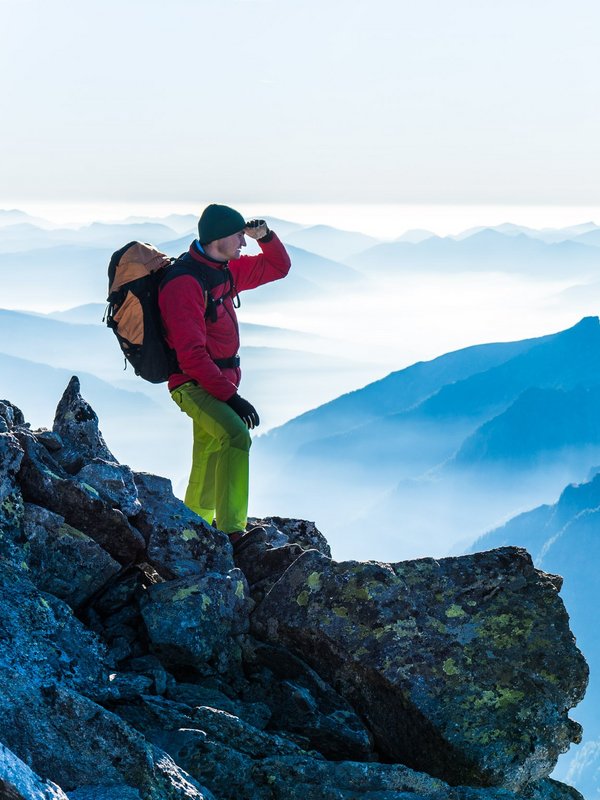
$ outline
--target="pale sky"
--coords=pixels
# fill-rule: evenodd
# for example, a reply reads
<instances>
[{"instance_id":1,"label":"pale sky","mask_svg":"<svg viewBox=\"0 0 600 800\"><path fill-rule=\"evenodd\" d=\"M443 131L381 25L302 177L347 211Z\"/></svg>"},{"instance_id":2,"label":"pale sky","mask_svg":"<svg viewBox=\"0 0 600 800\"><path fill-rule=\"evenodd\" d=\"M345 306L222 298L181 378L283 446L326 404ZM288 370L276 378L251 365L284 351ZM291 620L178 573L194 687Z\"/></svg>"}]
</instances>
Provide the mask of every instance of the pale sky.
<instances>
[{"instance_id":1,"label":"pale sky","mask_svg":"<svg viewBox=\"0 0 600 800\"><path fill-rule=\"evenodd\" d=\"M592 205L600 203L600 2L591 0L242 0L0 0L2 106L0 180L0 206L45 202L194 202L199 198L223 202L326 203L464 203Z\"/></svg>"}]
</instances>

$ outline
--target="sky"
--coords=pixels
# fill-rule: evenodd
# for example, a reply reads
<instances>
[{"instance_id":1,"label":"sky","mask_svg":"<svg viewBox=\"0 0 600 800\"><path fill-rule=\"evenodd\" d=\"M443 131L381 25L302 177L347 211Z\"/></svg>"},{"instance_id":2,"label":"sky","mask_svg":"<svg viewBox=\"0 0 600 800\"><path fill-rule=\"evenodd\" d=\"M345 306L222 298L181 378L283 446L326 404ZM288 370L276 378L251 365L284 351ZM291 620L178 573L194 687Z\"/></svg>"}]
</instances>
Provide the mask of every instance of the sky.
<instances>
[{"instance_id":1,"label":"sky","mask_svg":"<svg viewBox=\"0 0 600 800\"><path fill-rule=\"evenodd\" d=\"M0 207L40 203L192 203L205 202L303 204L401 204L600 205L600 111L598 79L600 72L600 5L594 0L373 0L169 0L0 0L2 120L0 131Z\"/></svg>"}]
</instances>

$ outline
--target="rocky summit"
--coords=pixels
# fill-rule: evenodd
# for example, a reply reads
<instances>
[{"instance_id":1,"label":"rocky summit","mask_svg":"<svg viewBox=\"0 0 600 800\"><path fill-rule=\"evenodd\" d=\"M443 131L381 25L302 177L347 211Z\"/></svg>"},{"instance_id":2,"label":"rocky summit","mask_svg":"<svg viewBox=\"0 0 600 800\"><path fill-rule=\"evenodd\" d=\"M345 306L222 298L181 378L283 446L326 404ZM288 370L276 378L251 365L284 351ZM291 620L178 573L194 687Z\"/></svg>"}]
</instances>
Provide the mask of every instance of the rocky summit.
<instances>
[{"instance_id":1,"label":"rocky summit","mask_svg":"<svg viewBox=\"0 0 600 800\"><path fill-rule=\"evenodd\" d=\"M274 517L260 521L267 536L234 556L226 535L206 524L174 497L168 479L133 471L117 462L100 433L97 416L82 396L75 376L60 400L52 430L34 429L10 401L0 401L0 798L11 800L518 800L569 800L582 795L549 777L559 755L581 739L581 729L567 714L585 695L588 667L574 640L560 594L561 578L535 569L526 550L508 547L460 557L395 563L333 561L326 540L313 523Z\"/></svg>"}]
</instances>

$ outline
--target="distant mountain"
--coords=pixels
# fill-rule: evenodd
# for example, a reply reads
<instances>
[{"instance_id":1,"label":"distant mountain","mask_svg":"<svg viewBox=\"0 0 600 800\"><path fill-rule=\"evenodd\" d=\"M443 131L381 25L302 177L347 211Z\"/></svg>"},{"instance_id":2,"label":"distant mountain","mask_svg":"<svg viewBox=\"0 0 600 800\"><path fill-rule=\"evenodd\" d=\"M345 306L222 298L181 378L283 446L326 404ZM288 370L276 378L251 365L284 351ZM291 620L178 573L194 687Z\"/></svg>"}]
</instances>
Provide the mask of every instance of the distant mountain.
<instances>
[{"instance_id":1,"label":"distant mountain","mask_svg":"<svg viewBox=\"0 0 600 800\"><path fill-rule=\"evenodd\" d=\"M522 546L531 553L537 566L547 572L561 575L564 579L562 595L571 618L571 627L590 666L590 683L584 702L578 707L575 717L584 727L584 743L561 758L555 775L560 780L568 779L587 798L596 798L600 784L600 720L597 712L600 705L600 642L598 638L596 610L600 604L600 474L596 473L590 481L565 487L555 504L543 505L512 518L506 524L479 537L468 550L472 552L508 545Z\"/></svg>"},{"instance_id":2,"label":"distant mountain","mask_svg":"<svg viewBox=\"0 0 600 800\"><path fill-rule=\"evenodd\" d=\"M123 224L136 224L149 223L162 225L181 235L186 234L193 235L196 230L197 232L198 215L190 214L169 214L171 215L160 217L152 217L135 215L130 216L123 220Z\"/></svg>"},{"instance_id":3,"label":"distant mountain","mask_svg":"<svg viewBox=\"0 0 600 800\"><path fill-rule=\"evenodd\" d=\"M379 243L376 238L355 232L347 231L324 225L317 225L299 229L285 235L286 243L335 261L343 261L347 258Z\"/></svg>"},{"instance_id":4,"label":"distant mountain","mask_svg":"<svg viewBox=\"0 0 600 800\"><path fill-rule=\"evenodd\" d=\"M522 469L544 460L567 457L566 451L574 450L577 458L580 448L600 446L600 385L587 388L581 386L570 391L533 387L526 390L507 410L485 423L474 433L466 439L452 460L454 465L471 468L500 463Z\"/></svg>"},{"instance_id":5,"label":"distant mountain","mask_svg":"<svg viewBox=\"0 0 600 800\"><path fill-rule=\"evenodd\" d=\"M0 228L8 225L23 224L29 224L49 228L53 227L49 222L41 218L35 217L17 209L0 209Z\"/></svg>"},{"instance_id":6,"label":"distant mountain","mask_svg":"<svg viewBox=\"0 0 600 800\"><path fill-rule=\"evenodd\" d=\"M397 242L408 242L416 244L435 236L433 232L423 229L410 229L396 239Z\"/></svg>"},{"instance_id":7,"label":"distant mountain","mask_svg":"<svg viewBox=\"0 0 600 800\"><path fill-rule=\"evenodd\" d=\"M557 229L551 228L536 229L521 225L516 225L512 223L505 223L494 226L480 226L468 229L458 234L451 237L457 240L462 240L486 230L490 230L510 236L517 236L522 234L534 239L538 239L549 244L561 242L568 240L576 240L583 234L600 230L596 224L591 222Z\"/></svg>"},{"instance_id":8,"label":"distant mountain","mask_svg":"<svg viewBox=\"0 0 600 800\"><path fill-rule=\"evenodd\" d=\"M443 426L450 420L468 420L474 425L483 419L504 409L531 385L570 387L583 383L595 382L600 374L600 325L597 318L589 317L572 328L558 334L510 343L479 345L442 356L429 362L419 363L314 410L286 424L283 428L270 432L268 439L259 444L289 453L294 452L302 445L345 433L350 441L358 442L356 450L364 445L359 433L364 429L365 438L371 438L372 446L385 448L386 444L376 433L375 428L384 417L392 423L396 414L405 414L408 425L437 420ZM373 429L364 427L373 419ZM340 446L340 441L335 441L334 449Z\"/></svg>"},{"instance_id":9,"label":"distant mountain","mask_svg":"<svg viewBox=\"0 0 600 800\"><path fill-rule=\"evenodd\" d=\"M600 263L600 254L594 248L571 241L549 244L522 234L509 235L490 229L485 229L463 239L432 237L418 243L400 242L380 244L348 259L349 264L371 275L378 275L387 271L415 270L462 271L494 271L517 272L531 275L576 276L597 274Z\"/></svg>"},{"instance_id":10,"label":"distant mountain","mask_svg":"<svg viewBox=\"0 0 600 800\"><path fill-rule=\"evenodd\" d=\"M4 253L18 252L63 246L107 247L112 252L128 242L136 240L154 242L172 238L176 234L173 229L162 224L150 223L96 223L78 228L64 228L44 229L29 222L0 226L0 251Z\"/></svg>"},{"instance_id":11,"label":"distant mountain","mask_svg":"<svg viewBox=\"0 0 600 800\"><path fill-rule=\"evenodd\" d=\"M7 355L29 360L73 372L84 371L92 373L98 377L110 381L120 377L123 367L123 360L114 336L101 323L101 316L96 320L96 324L73 324L68 322L50 318L44 315L37 315L0 309L0 351Z\"/></svg>"},{"instance_id":12,"label":"distant mountain","mask_svg":"<svg viewBox=\"0 0 600 800\"><path fill-rule=\"evenodd\" d=\"M77 324L83 324L98 325L102 320L106 307L106 303L89 303L62 311L51 312L44 316L61 321Z\"/></svg>"},{"instance_id":13,"label":"distant mountain","mask_svg":"<svg viewBox=\"0 0 600 800\"><path fill-rule=\"evenodd\" d=\"M256 489L257 502L261 502L261 491L280 498L286 514L289 501L296 513L313 509L335 545L341 546L343 557L364 557L366 551L356 540L368 520L381 530L379 558L391 559L434 552L441 555L458 540L473 537L525 503L538 502L570 480L579 479L600 457L600 429L595 420L600 394L600 322L590 317L568 330L535 340L469 349L397 373L314 410L256 440L253 456L260 467L262 485ZM470 497L467 507L459 507L453 498ZM357 507L348 506L348 499L361 498ZM398 529L406 531L395 540Z\"/></svg>"},{"instance_id":14,"label":"distant mountain","mask_svg":"<svg viewBox=\"0 0 600 800\"><path fill-rule=\"evenodd\" d=\"M573 238L572 240L579 244L583 244L596 247L600 246L600 228L595 228L585 232Z\"/></svg>"}]
</instances>

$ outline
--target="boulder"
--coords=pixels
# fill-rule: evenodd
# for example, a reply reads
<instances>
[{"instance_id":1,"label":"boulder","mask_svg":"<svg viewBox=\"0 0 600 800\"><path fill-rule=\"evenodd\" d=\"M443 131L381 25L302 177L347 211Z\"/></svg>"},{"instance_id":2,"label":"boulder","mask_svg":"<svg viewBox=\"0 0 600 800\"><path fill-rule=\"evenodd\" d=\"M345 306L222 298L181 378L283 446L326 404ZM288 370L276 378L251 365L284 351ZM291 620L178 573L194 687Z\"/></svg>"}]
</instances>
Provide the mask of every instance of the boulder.
<instances>
[{"instance_id":1,"label":"boulder","mask_svg":"<svg viewBox=\"0 0 600 800\"><path fill-rule=\"evenodd\" d=\"M341 696L301 659L284 648L254 641L248 636L244 648L244 661L245 671L249 679L249 685L243 692L243 697L265 703L270 709L269 730L278 731L302 745L304 749L317 751L325 757L335 760L376 760L372 738L369 731L349 703Z\"/></svg>"},{"instance_id":2,"label":"boulder","mask_svg":"<svg viewBox=\"0 0 600 800\"><path fill-rule=\"evenodd\" d=\"M142 508L138 496L132 470L128 466L110 462L95 457L91 462L84 465L76 474L77 480L85 485L90 486L97 491L100 496L109 506L119 509L126 517L135 517Z\"/></svg>"},{"instance_id":3,"label":"boulder","mask_svg":"<svg viewBox=\"0 0 600 800\"><path fill-rule=\"evenodd\" d=\"M143 534L147 542L147 556L158 570L173 577L183 577L191 575L201 575L209 571L226 573L234 568L231 545L226 535L209 525L173 495L171 483L168 479L145 473L135 473L135 482L142 509L136 520L136 526Z\"/></svg>"},{"instance_id":4,"label":"boulder","mask_svg":"<svg viewBox=\"0 0 600 800\"><path fill-rule=\"evenodd\" d=\"M120 572L121 566L91 538L66 523L63 517L34 504L25 503L23 526L24 551L23 563L31 579L38 588L63 600L74 608L79 607L94 595L114 576Z\"/></svg>"},{"instance_id":5,"label":"boulder","mask_svg":"<svg viewBox=\"0 0 600 800\"><path fill-rule=\"evenodd\" d=\"M60 787L50 781L44 781L37 775L18 757L0 743L0 797L4 800L70 800Z\"/></svg>"},{"instance_id":6,"label":"boulder","mask_svg":"<svg viewBox=\"0 0 600 800\"><path fill-rule=\"evenodd\" d=\"M194 575L151 585L140 600L140 607L152 648L166 665L191 667L202 675L214 673L235 675L241 673L241 650L236 638L249 630L249 614L253 606L243 573L236 568L226 574L210 572L202 576Z\"/></svg>"},{"instance_id":7,"label":"boulder","mask_svg":"<svg viewBox=\"0 0 600 800\"><path fill-rule=\"evenodd\" d=\"M503 787L515 791L550 774L560 753L580 737L580 729L566 714L584 695L589 670L569 630L567 613L558 595L560 580L535 569L527 552L516 548L505 548L458 558L429 559L393 564L347 562L338 564L316 551L306 551L282 576L253 614L251 627L257 635L290 648L310 664L343 695L366 720L382 753L388 758L456 784Z\"/></svg>"},{"instance_id":8,"label":"boulder","mask_svg":"<svg viewBox=\"0 0 600 800\"><path fill-rule=\"evenodd\" d=\"M16 479L23 457L23 450L15 436L9 432L0 432L0 504L4 501L8 495L14 493Z\"/></svg>"},{"instance_id":9,"label":"boulder","mask_svg":"<svg viewBox=\"0 0 600 800\"><path fill-rule=\"evenodd\" d=\"M96 489L68 474L31 432L21 429L15 433L24 452L18 478L25 500L46 508L62 516L68 524L84 533L93 539L121 564L132 563L145 547L143 536L129 522L124 514L104 501Z\"/></svg>"}]
</instances>

